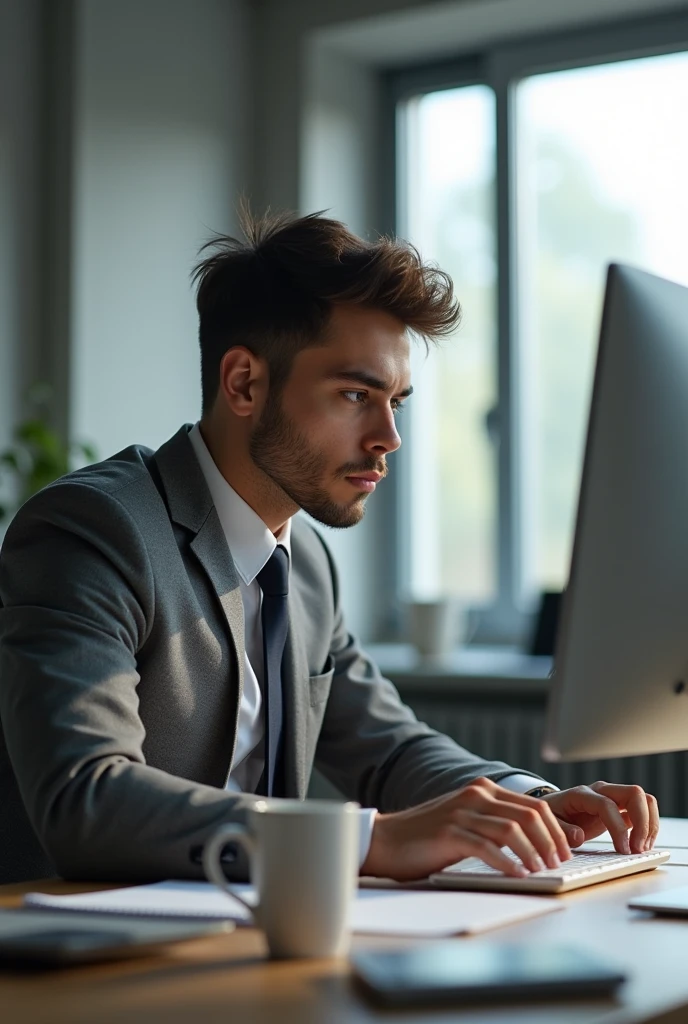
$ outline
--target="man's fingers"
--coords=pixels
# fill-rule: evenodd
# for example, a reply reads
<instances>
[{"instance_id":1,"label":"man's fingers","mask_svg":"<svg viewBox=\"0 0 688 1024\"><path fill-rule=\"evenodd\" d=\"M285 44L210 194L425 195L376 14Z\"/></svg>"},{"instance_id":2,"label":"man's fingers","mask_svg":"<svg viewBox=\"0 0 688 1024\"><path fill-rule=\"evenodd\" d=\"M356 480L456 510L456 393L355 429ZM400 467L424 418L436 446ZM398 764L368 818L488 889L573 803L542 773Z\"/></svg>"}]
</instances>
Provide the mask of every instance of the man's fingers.
<instances>
[{"instance_id":1,"label":"man's fingers","mask_svg":"<svg viewBox=\"0 0 688 1024\"><path fill-rule=\"evenodd\" d=\"M517 821L549 868L558 866L562 860L567 860L571 857L570 846L558 820L546 801L513 792L492 783L490 787L477 788L472 794L471 801L472 809L481 813Z\"/></svg>"},{"instance_id":2,"label":"man's fingers","mask_svg":"<svg viewBox=\"0 0 688 1024\"><path fill-rule=\"evenodd\" d=\"M590 788L586 787L580 794L580 802L577 806L577 811L596 816L604 823L612 839L617 852L629 854L631 850L628 834L628 827L617 805L614 800Z\"/></svg>"},{"instance_id":3,"label":"man's fingers","mask_svg":"<svg viewBox=\"0 0 688 1024\"><path fill-rule=\"evenodd\" d=\"M527 797L531 802L530 806L536 808L554 843L560 860L564 862L572 857L569 839L563 827L562 823L555 815L547 802L543 800ZM549 866L558 866L553 864Z\"/></svg>"},{"instance_id":4,"label":"man's fingers","mask_svg":"<svg viewBox=\"0 0 688 1024\"><path fill-rule=\"evenodd\" d=\"M505 805L500 802L498 813L504 816L508 815L519 824L524 833L543 858L547 867L556 868L560 866L562 860L566 860L571 856L568 842L559 823L547 805L538 800L533 800L532 804L523 806Z\"/></svg>"},{"instance_id":5,"label":"man's fingers","mask_svg":"<svg viewBox=\"0 0 688 1024\"><path fill-rule=\"evenodd\" d=\"M630 821L631 829L628 845L630 852L636 853L644 852L649 846L651 815L648 796L640 786L618 785L606 783L596 783L593 788L596 793L612 800L625 820L624 824L627 829ZM657 812L656 825L658 831L659 819ZM612 832L612 836L617 847L616 838Z\"/></svg>"},{"instance_id":6,"label":"man's fingers","mask_svg":"<svg viewBox=\"0 0 688 1024\"><path fill-rule=\"evenodd\" d=\"M471 856L477 857L490 866L503 873L513 877L526 877L530 871L520 862L514 860L502 851L499 845L485 836L474 833L469 829L457 827L455 833L457 844L456 860Z\"/></svg>"},{"instance_id":7,"label":"man's fingers","mask_svg":"<svg viewBox=\"0 0 688 1024\"><path fill-rule=\"evenodd\" d=\"M568 843L571 848L575 848L580 846L586 841L586 835L584 829L576 825L559 820L560 826L566 837Z\"/></svg>"},{"instance_id":8,"label":"man's fingers","mask_svg":"<svg viewBox=\"0 0 688 1024\"><path fill-rule=\"evenodd\" d=\"M645 793L648 806L648 815L649 819L648 836L645 847L645 851L652 849L659 833L660 821L658 803L654 795Z\"/></svg>"},{"instance_id":9,"label":"man's fingers","mask_svg":"<svg viewBox=\"0 0 688 1024\"><path fill-rule=\"evenodd\" d=\"M512 850L529 871L535 872L543 870L546 866L540 854L523 830L517 821L466 810L461 816L462 825L472 833L488 838L499 847L507 847Z\"/></svg>"},{"instance_id":10,"label":"man's fingers","mask_svg":"<svg viewBox=\"0 0 688 1024\"><path fill-rule=\"evenodd\" d=\"M493 812L505 817L513 817L520 825L543 857L549 867L557 868L562 860L567 860L571 857L570 846L561 824L545 801L520 794L508 794L518 796L517 800L499 801L497 810Z\"/></svg>"}]
</instances>

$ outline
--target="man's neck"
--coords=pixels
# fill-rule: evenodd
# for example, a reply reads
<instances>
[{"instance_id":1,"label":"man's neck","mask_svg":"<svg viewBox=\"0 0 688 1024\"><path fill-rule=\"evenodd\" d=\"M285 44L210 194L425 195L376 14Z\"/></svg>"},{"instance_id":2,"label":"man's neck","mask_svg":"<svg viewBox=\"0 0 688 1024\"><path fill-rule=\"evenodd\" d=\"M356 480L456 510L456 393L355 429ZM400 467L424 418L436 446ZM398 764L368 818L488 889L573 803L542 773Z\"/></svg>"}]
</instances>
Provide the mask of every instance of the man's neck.
<instances>
[{"instance_id":1,"label":"man's neck","mask_svg":"<svg viewBox=\"0 0 688 1024\"><path fill-rule=\"evenodd\" d=\"M219 429L206 418L202 418L199 424L200 433L217 468L227 482L263 521L271 532L278 537L286 523L298 510L277 484L256 467L251 459L243 438L233 436L229 444L229 434Z\"/></svg>"}]
</instances>

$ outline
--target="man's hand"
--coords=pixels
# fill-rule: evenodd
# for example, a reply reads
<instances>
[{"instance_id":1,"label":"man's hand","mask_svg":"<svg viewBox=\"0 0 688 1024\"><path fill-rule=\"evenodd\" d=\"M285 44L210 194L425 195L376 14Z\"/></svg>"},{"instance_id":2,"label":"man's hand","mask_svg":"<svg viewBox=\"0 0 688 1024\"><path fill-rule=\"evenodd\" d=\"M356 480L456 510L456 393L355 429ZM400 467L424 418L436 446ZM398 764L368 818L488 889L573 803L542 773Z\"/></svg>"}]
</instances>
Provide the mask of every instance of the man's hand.
<instances>
[{"instance_id":1,"label":"man's hand","mask_svg":"<svg viewBox=\"0 0 688 1024\"><path fill-rule=\"evenodd\" d=\"M481 777L460 790L401 812L377 815L368 854L360 873L404 881L421 878L469 856L477 856L489 865L511 876L520 877L547 867L555 868L571 857L571 849L608 830L619 853L642 852L653 847L659 828L657 800L637 786L614 785L603 782L550 794L540 799L514 793ZM521 861L514 861L502 851L507 846Z\"/></svg>"},{"instance_id":2,"label":"man's hand","mask_svg":"<svg viewBox=\"0 0 688 1024\"><path fill-rule=\"evenodd\" d=\"M547 795L542 798L552 810L572 847L576 847L608 830L618 853L639 853L653 848L659 829L659 815L656 798L638 786L610 784L600 781L588 786L581 786Z\"/></svg>"},{"instance_id":3,"label":"man's hand","mask_svg":"<svg viewBox=\"0 0 688 1024\"><path fill-rule=\"evenodd\" d=\"M421 878L469 856L476 856L498 870L515 877L525 877L529 872L557 866L571 857L569 842L548 801L514 793L485 778L479 778L460 790L401 812L377 815L368 855L361 869L362 874L388 877L401 881ZM502 847L509 847L521 861L514 861L502 851Z\"/></svg>"}]
</instances>

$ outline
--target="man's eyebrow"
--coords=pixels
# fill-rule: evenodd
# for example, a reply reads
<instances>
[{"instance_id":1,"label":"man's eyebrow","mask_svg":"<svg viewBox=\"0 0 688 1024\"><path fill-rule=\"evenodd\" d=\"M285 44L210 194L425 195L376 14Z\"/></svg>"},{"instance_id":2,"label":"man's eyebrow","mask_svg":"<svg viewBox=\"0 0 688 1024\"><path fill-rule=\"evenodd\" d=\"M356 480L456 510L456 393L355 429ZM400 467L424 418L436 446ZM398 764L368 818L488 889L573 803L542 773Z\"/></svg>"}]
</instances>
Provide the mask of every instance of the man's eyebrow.
<instances>
[{"instance_id":1,"label":"man's eyebrow","mask_svg":"<svg viewBox=\"0 0 688 1024\"><path fill-rule=\"evenodd\" d=\"M344 369L330 372L326 375L326 379L333 380L339 380L347 382L355 382L372 389L386 392L391 389L391 385L383 380L364 370L352 370ZM413 387L409 385L408 387L399 393L399 397L405 398L410 396L413 392Z\"/></svg>"}]
</instances>

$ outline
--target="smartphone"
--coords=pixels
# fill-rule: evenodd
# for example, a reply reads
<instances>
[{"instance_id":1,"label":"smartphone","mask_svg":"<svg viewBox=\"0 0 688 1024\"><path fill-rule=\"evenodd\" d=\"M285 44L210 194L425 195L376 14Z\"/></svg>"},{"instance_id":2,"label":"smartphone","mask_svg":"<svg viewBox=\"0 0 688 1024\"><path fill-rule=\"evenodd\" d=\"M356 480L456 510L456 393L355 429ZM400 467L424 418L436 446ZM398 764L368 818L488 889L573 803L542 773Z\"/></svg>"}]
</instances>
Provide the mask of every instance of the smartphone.
<instances>
[{"instance_id":1,"label":"smartphone","mask_svg":"<svg viewBox=\"0 0 688 1024\"><path fill-rule=\"evenodd\" d=\"M543 998L602 997L611 995L626 979L622 971L581 949L565 946L512 945L470 942L460 940L386 951L368 950L354 953L351 957L354 981L373 1001L381 1005L398 1007L416 1004L510 1001L516 999L530 1000Z\"/></svg>"}]
</instances>

